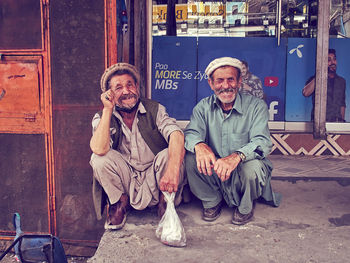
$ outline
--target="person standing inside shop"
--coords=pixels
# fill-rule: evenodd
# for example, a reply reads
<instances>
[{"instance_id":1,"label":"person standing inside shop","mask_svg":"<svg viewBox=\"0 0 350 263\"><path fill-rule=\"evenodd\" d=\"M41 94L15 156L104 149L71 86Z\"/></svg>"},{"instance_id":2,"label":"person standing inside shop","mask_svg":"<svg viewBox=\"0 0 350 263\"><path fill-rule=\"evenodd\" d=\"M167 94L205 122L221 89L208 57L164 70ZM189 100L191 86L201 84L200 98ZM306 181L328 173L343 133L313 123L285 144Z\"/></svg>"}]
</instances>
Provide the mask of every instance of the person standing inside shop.
<instances>
[{"instance_id":1,"label":"person standing inside shop","mask_svg":"<svg viewBox=\"0 0 350 263\"><path fill-rule=\"evenodd\" d=\"M242 76L242 80L240 90L241 93L245 94L249 94L255 96L259 98L264 99L265 96L264 93L261 80L255 75L250 72L249 69L248 63L245 61L241 61L242 63L242 70L241 74Z\"/></svg>"},{"instance_id":2,"label":"person standing inside shop","mask_svg":"<svg viewBox=\"0 0 350 263\"><path fill-rule=\"evenodd\" d=\"M336 50L334 49L329 49L328 58L328 71L327 92L326 115L326 122L345 122L345 114L346 104L345 100L346 96L346 82L344 78L336 74L337 67ZM301 93L306 97L312 96L313 108L311 114L311 120L315 119L314 118L315 96L315 76L312 76L306 83Z\"/></svg>"}]
</instances>

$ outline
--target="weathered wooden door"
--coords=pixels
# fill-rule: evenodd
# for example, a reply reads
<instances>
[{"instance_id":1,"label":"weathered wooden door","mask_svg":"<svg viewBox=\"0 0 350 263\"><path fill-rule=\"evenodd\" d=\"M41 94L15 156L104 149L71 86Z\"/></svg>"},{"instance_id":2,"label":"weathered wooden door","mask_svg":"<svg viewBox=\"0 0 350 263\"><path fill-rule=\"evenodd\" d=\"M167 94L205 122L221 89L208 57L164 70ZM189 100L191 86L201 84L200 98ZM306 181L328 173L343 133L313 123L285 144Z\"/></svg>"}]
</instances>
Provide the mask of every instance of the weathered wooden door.
<instances>
[{"instance_id":1,"label":"weathered wooden door","mask_svg":"<svg viewBox=\"0 0 350 263\"><path fill-rule=\"evenodd\" d=\"M0 221L0 236L10 236L14 234L12 223L12 215L16 212L20 213L22 220L22 229L29 232L55 232L54 197L51 155L52 150L51 123L50 66L48 52L49 47L48 36L47 17L48 13L47 0L1 0L0 5L0 117L0 207L1 214Z\"/></svg>"}]
</instances>

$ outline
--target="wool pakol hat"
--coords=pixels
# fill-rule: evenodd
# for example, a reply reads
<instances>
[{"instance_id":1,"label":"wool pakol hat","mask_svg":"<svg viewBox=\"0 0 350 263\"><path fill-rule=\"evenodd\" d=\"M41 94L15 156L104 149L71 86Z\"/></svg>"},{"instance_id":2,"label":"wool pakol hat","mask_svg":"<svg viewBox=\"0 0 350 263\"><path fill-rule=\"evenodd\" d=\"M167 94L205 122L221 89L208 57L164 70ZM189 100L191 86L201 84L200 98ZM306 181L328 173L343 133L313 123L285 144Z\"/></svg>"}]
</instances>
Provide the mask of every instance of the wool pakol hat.
<instances>
[{"instance_id":1,"label":"wool pakol hat","mask_svg":"<svg viewBox=\"0 0 350 263\"><path fill-rule=\"evenodd\" d=\"M231 66L235 67L241 71L243 66L241 61L235 58L229 57L220 57L222 58L218 58L210 62L205 71L205 72L209 78L210 76L217 68L225 66Z\"/></svg>"},{"instance_id":2,"label":"wool pakol hat","mask_svg":"<svg viewBox=\"0 0 350 263\"><path fill-rule=\"evenodd\" d=\"M101 79L100 83L102 92L105 92L107 89L107 83L111 75L112 75L116 72L121 71L126 71L132 75L136 80L137 83L140 83L140 75L135 66L132 65L127 63L118 63L116 64L115 64L106 69L101 78Z\"/></svg>"}]
</instances>

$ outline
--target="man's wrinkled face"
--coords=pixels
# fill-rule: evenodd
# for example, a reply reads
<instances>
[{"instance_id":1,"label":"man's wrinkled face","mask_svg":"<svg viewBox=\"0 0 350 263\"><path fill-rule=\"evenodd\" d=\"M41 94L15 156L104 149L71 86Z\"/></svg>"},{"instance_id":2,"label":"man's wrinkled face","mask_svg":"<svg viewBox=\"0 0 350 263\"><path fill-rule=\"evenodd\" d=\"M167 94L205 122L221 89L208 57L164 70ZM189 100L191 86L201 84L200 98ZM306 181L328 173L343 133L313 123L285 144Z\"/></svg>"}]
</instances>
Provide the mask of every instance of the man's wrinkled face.
<instances>
[{"instance_id":1,"label":"man's wrinkled face","mask_svg":"<svg viewBox=\"0 0 350 263\"><path fill-rule=\"evenodd\" d=\"M208 80L210 86L218 98L222 103L227 104L233 103L241 83L241 79L239 76L239 72L237 68L230 66L225 66L217 69L213 72L212 76Z\"/></svg>"},{"instance_id":2,"label":"man's wrinkled face","mask_svg":"<svg viewBox=\"0 0 350 263\"><path fill-rule=\"evenodd\" d=\"M113 93L114 97L114 101L116 105L120 108L125 109L130 109L134 107L139 100L140 96L139 86L135 82L134 78L131 76L127 74L122 74L124 75L119 75L113 76L110 80L110 88Z\"/></svg>"},{"instance_id":3,"label":"man's wrinkled face","mask_svg":"<svg viewBox=\"0 0 350 263\"><path fill-rule=\"evenodd\" d=\"M329 54L328 55L328 72L335 73L336 73L337 66L337 62L335 54L331 53Z\"/></svg>"}]
</instances>

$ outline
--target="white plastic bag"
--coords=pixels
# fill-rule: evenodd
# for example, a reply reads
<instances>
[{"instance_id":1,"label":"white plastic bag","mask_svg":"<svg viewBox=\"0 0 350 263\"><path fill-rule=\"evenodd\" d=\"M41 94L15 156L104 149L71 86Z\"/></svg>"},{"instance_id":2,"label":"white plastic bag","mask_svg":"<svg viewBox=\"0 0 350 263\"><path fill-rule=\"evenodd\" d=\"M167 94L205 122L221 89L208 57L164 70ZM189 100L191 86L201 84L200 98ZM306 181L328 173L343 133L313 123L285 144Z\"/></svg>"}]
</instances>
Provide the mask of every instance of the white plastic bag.
<instances>
[{"instance_id":1,"label":"white plastic bag","mask_svg":"<svg viewBox=\"0 0 350 263\"><path fill-rule=\"evenodd\" d=\"M156 234L157 238L160 238L161 242L169 246L182 247L186 246L186 238L184 229L179 217L176 212L174 202L175 196L175 192L171 193L171 194L167 192L163 192L165 199L167 203L166 211L160 221L156 230Z\"/></svg>"}]
</instances>

